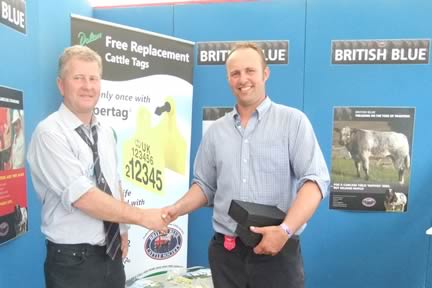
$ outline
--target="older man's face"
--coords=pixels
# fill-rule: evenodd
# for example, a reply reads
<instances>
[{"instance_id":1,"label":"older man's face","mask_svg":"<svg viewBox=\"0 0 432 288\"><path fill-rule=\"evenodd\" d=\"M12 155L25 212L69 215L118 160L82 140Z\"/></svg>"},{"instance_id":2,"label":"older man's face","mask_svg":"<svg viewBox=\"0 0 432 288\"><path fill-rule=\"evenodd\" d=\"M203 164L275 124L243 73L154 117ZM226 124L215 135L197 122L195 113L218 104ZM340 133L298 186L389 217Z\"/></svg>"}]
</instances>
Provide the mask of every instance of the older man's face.
<instances>
[{"instance_id":1,"label":"older man's face","mask_svg":"<svg viewBox=\"0 0 432 288\"><path fill-rule=\"evenodd\" d=\"M58 78L57 82L60 92L64 97L64 103L75 115L91 115L93 109L96 105L100 95L100 68L96 62L86 61L76 58L72 58L66 65L63 75Z\"/></svg>"}]
</instances>

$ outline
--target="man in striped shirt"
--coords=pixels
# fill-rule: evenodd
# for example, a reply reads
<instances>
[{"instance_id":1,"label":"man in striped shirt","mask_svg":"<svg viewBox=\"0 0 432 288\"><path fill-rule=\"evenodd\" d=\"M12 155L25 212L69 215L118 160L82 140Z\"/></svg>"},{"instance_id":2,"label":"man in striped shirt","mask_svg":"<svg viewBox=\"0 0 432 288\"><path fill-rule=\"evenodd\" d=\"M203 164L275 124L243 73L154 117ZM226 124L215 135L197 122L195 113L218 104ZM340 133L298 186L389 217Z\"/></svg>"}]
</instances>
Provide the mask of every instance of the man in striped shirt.
<instances>
[{"instance_id":1,"label":"man in striped shirt","mask_svg":"<svg viewBox=\"0 0 432 288\"><path fill-rule=\"evenodd\" d=\"M277 287L304 288L303 262L300 250L299 236L324 197L328 194L329 176L326 164L310 122L304 114L299 110L272 102L266 93L265 85L270 73L261 49L252 43L238 43L227 56L226 67L228 81L237 102L232 112L217 120L207 131L201 142L195 161L193 183L189 191L173 205L165 208L164 212L169 221L203 206L210 206L214 208L212 221L215 234L209 245L209 260L214 286L218 288L247 288ZM281 225L262 227L250 227L251 231L262 234L262 239L256 247L248 247L236 235L236 223L228 214L229 205L233 199L244 201L276 206L287 214Z\"/></svg>"}]
</instances>

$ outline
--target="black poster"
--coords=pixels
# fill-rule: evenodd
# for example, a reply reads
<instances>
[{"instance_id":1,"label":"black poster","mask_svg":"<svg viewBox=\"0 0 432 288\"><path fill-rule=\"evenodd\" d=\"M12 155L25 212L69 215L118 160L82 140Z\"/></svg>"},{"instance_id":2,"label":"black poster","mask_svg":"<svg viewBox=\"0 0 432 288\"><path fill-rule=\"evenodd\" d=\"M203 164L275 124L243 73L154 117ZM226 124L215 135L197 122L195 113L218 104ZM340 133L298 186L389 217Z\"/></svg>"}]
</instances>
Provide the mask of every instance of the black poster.
<instances>
[{"instance_id":1,"label":"black poster","mask_svg":"<svg viewBox=\"0 0 432 288\"><path fill-rule=\"evenodd\" d=\"M430 39L400 39L398 40L333 40L331 46L331 63L339 65L340 64L429 64L429 55Z\"/></svg>"},{"instance_id":2,"label":"black poster","mask_svg":"<svg viewBox=\"0 0 432 288\"><path fill-rule=\"evenodd\" d=\"M10 27L22 33L26 33L26 0L0 0L0 16L1 14L0 21L1 23Z\"/></svg>"},{"instance_id":3,"label":"black poster","mask_svg":"<svg viewBox=\"0 0 432 288\"><path fill-rule=\"evenodd\" d=\"M408 205L408 196L411 168L414 116L415 108L375 107L334 107L334 124L333 133L331 179L330 204L330 209L398 212L406 212Z\"/></svg>"},{"instance_id":4,"label":"black poster","mask_svg":"<svg viewBox=\"0 0 432 288\"><path fill-rule=\"evenodd\" d=\"M246 41L236 41L231 42L200 42L196 44L198 49L197 58L197 65L224 65L227 57L232 47L238 42L248 42ZM288 64L289 60L288 55L289 42L286 40L279 40L275 41L250 41L256 43L260 47L261 47L266 58L267 64Z\"/></svg>"}]
</instances>

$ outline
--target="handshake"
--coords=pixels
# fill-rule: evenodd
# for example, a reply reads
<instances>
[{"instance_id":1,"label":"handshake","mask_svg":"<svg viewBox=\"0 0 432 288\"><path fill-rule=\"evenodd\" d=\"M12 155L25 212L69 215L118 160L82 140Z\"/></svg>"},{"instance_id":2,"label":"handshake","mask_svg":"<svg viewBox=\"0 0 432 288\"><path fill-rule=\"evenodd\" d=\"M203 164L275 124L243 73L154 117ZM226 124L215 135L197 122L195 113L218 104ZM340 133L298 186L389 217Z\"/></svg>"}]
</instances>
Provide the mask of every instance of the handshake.
<instances>
[{"instance_id":1,"label":"handshake","mask_svg":"<svg viewBox=\"0 0 432 288\"><path fill-rule=\"evenodd\" d=\"M191 212L201 207L205 206L208 202L207 198L200 188L197 184L192 184L192 185L188 192L179 200L176 203L162 208L148 209L143 210L138 208L141 212L141 218L138 224L147 228L153 230L164 232L168 232L168 224L176 220L178 217Z\"/></svg>"},{"instance_id":2,"label":"handshake","mask_svg":"<svg viewBox=\"0 0 432 288\"><path fill-rule=\"evenodd\" d=\"M168 224L174 221L180 216L181 216L179 208L175 204L161 208L140 209L140 215L139 219L136 224L137 224L151 230L159 231L163 233L168 233Z\"/></svg>"}]
</instances>

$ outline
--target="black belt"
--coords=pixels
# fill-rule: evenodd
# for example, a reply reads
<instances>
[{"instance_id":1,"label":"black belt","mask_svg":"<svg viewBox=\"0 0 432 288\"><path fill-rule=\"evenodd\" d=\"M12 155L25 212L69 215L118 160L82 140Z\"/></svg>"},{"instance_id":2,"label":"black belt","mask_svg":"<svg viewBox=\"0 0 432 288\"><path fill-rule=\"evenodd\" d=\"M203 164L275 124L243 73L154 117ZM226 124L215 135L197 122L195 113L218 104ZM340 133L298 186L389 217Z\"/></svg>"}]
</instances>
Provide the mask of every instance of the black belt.
<instances>
[{"instance_id":1,"label":"black belt","mask_svg":"<svg viewBox=\"0 0 432 288\"><path fill-rule=\"evenodd\" d=\"M224 234L217 232L215 232L215 238L219 240L224 240L225 236ZM299 241L300 239L298 235L296 235L292 236L289 240L290 241L294 240L295 241ZM238 238L240 241L240 238L239 237L235 237Z\"/></svg>"},{"instance_id":2,"label":"black belt","mask_svg":"<svg viewBox=\"0 0 432 288\"><path fill-rule=\"evenodd\" d=\"M224 240L225 235L221 233L217 232L215 232L215 239L218 240Z\"/></svg>"},{"instance_id":3,"label":"black belt","mask_svg":"<svg viewBox=\"0 0 432 288\"><path fill-rule=\"evenodd\" d=\"M221 240L223 241L225 236L224 234L217 232L215 232L215 239L217 240ZM299 236L297 235L293 235L288 241L287 243L291 241L292 242L298 242L299 240ZM239 237L235 237L237 240L243 243Z\"/></svg>"},{"instance_id":4,"label":"black belt","mask_svg":"<svg viewBox=\"0 0 432 288\"><path fill-rule=\"evenodd\" d=\"M105 255L106 253L106 246L93 245L85 243L75 244L58 244L47 240L47 249L51 250L58 253L63 253L70 254L75 256L76 254L89 255Z\"/></svg>"}]
</instances>

